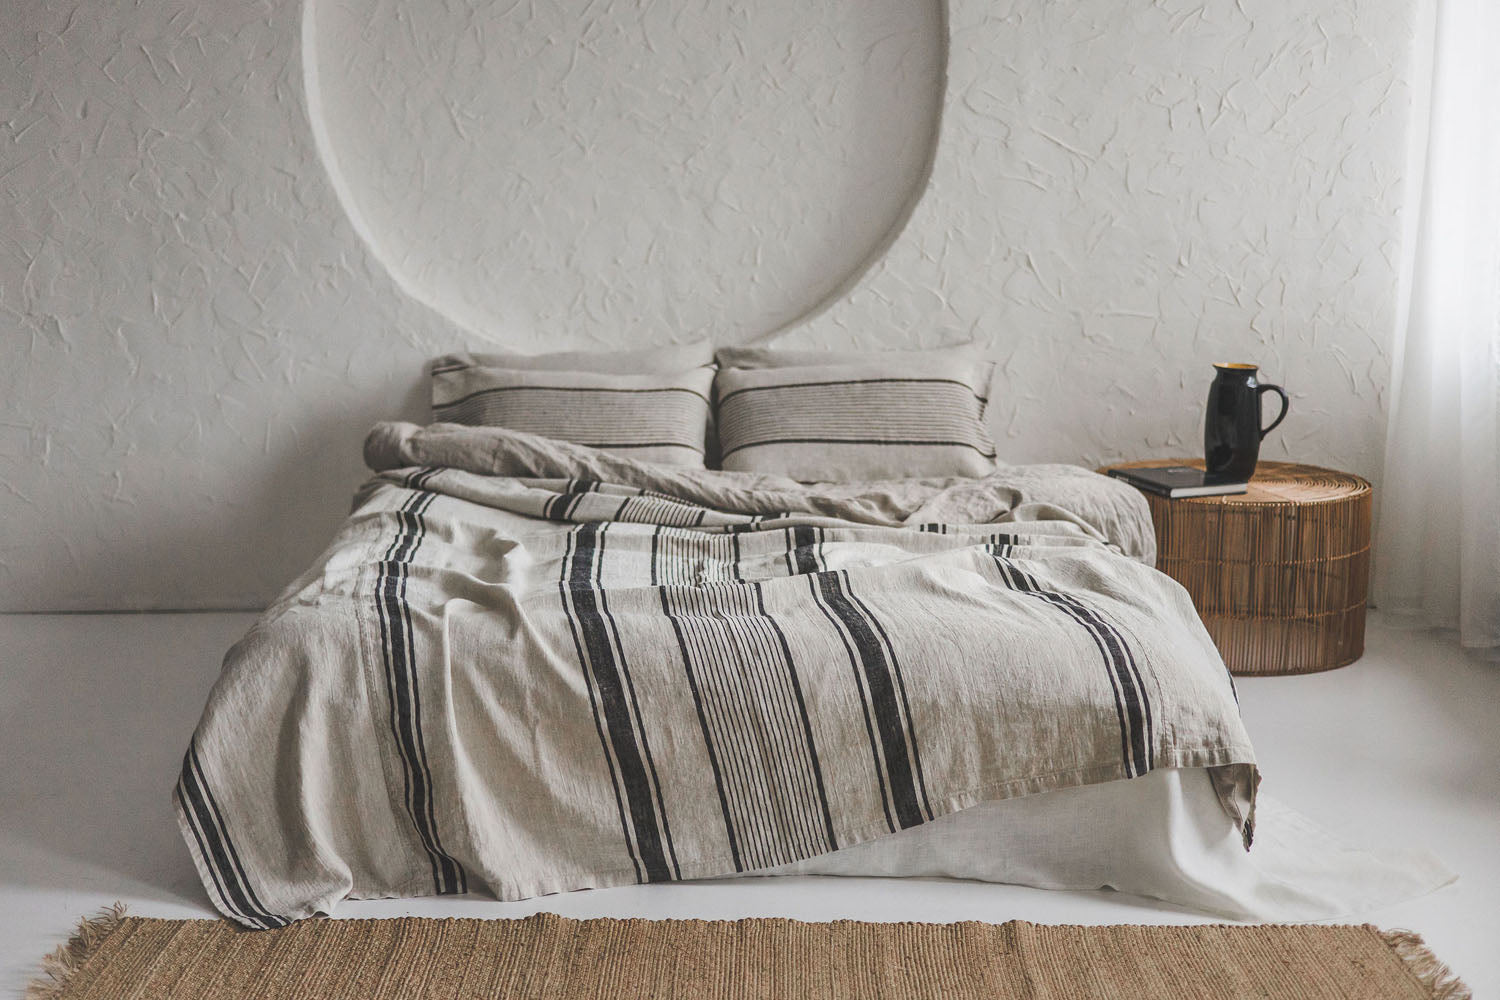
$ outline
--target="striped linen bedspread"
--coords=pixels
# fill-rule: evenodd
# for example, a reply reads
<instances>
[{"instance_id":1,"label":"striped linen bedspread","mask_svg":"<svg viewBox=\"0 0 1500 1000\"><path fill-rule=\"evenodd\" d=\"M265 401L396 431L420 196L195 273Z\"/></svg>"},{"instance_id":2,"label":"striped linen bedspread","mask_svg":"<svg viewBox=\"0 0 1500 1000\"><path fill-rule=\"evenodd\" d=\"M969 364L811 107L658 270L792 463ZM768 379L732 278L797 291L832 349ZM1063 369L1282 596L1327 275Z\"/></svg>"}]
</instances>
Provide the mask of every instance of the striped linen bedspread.
<instances>
[{"instance_id":1,"label":"striped linen bedspread","mask_svg":"<svg viewBox=\"0 0 1500 1000\"><path fill-rule=\"evenodd\" d=\"M1071 466L1004 466L986 479L805 486L781 478L656 466L505 429L381 424L368 437L365 458L375 472L331 545L230 651L188 749L173 796L183 834L212 902L232 920L261 929L330 910L342 899L487 891L504 900L590 887L720 876L786 864L892 833L984 801L1140 776L1158 767L1206 767L1223 806L1250 842L1257 771L1227 672L1182 588L1156 570L1146 504L1130 487Z\"/></svg>"}]
</instances>

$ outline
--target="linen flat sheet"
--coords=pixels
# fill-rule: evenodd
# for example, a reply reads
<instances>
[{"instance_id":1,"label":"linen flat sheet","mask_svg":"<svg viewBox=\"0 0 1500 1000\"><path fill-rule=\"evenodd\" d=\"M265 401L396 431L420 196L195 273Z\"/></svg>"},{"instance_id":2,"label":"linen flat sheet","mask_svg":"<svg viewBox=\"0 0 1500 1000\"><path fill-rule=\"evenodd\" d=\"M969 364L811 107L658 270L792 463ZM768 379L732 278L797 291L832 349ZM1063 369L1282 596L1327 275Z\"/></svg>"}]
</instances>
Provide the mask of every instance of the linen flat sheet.
<instances>
[{"instance_id":1,"label":"linen flat sheet","mask_svg":"<svg viewBox=\"0 0 1500 1000\"><path fill-rule=\"evenodd\" d=\"M773 477L663 467L499 428L384 424L369 435L365 458L375 472L331 546L229 653L186 755L174 795L184 836L214 904L247 927L270 927L331 909L340 899L488 891L505 900L586 887L719 876L794 863L917 826L982 802L1144 776L1160 768L1202 768L1244 845L1251 841L1256 770L1228 674L1181 587L1150 568L1152 531L1144 502L1130 487L1073 467L1004 467L985 479L805 486Z\"/></svg>"},{"instance_id":2,"label":"linen flat sheet","mask_svg":"<svg viewBox=\"0 0 1500 1000\"><path fill-rule=\"evenodd\" d=\"M750 874L955 878L1063 890L1114 889L1234 920L1287 922L1345 917L1426 894L1452 882L1456 876L1427 851L1381 846L1355 846L1263 792L1257 796L1255 848L1245 852L1238 829L1224 812L1205 773L1199 769L1160 768L1139 779L1076 787L977 805L911 829L786 866Z\"/></svg>"}]
</instances>

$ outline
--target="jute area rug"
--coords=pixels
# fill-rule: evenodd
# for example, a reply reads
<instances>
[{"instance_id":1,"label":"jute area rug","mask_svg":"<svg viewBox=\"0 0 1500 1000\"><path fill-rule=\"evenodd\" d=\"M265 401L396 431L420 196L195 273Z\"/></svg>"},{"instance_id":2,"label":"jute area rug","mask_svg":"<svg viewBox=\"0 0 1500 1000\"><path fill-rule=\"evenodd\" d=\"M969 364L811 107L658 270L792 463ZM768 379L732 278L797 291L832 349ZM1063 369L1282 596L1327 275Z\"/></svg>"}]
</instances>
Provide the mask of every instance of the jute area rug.
<instances>
[{"instance_id":1,"label":"jute area rug","mask_svg":"<svg viewBox=\"0 0 1500 1000\"><path fill-rule=\"evenodd\" d=\"M1054 926L1025 923L805 923L781 918L727 921L616 919L573 920L547 914L512 920L451 919L306 920L280 930L249 932L222 921L134 918L115 911L84 923L76 937L51 957L51 978L32 987L33 1000L242 1000L261 997L282 1000L530 998L612 1000L679 998L1063 998L1451 998L1471 995L1413 935L1365 926Z\"/></svg>"}]
</instances>

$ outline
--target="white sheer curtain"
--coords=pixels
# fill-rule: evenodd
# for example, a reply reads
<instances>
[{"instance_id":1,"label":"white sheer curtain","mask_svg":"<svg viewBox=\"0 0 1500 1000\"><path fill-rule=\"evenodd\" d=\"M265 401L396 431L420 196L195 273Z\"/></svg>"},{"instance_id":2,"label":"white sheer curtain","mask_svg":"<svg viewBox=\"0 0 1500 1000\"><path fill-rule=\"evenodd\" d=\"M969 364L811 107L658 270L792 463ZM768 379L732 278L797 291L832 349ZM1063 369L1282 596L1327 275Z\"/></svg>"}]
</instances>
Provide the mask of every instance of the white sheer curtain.
<instances>
[{"instance_id":1,"label":"white sheer curtain","mask_svg":"<svg viewBox=\"0 0 1500 1000\"><path fill-rule=\"evenodd\" d=\"M1420 211L1408 233L1409 251L1395 346L1393 392L1375 556L1374 601L1379 608L1433 627L1457 628L1464 646L1500 650L1500 0L1428 0L1415 77L1424 83L1430 69L1430 94L1417 87L1413 128L1418 154L1413 160ZM1427 41L1431 42L1429 67L1423 65Z\"/></svg>"}]
</instances>

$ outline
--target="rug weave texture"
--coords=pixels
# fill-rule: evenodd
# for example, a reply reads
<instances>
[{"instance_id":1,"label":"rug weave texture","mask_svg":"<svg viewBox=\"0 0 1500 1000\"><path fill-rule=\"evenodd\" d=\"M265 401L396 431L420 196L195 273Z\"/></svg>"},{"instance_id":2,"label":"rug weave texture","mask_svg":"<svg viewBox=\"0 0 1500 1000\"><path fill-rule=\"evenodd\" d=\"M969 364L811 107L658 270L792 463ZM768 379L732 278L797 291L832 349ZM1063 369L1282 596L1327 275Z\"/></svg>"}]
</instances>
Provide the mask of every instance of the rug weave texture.
<instances>
[{"instance_id":1,"label":"rug weave texture","mask_svg":"<svg viewBox=\"0 0 1500 1000\"><path fill-rule=\"evenodd\" d=\"M283 1000L468 1000L472 998L608 998L730 998L1123 998L1150 997L1449 998L1469 995L1414 937L1365 926L1055 926L1026 923L807 923L780 918L727 921L616 919L573 920L546 914L515 920L444 919L308 920L277 930L250 933L224 921L147 919L112 915L87 924L53 959L53 979L33 987L31 996L51 1000L242 1000L262 997Z\"/></svg>"}]
</instances>

